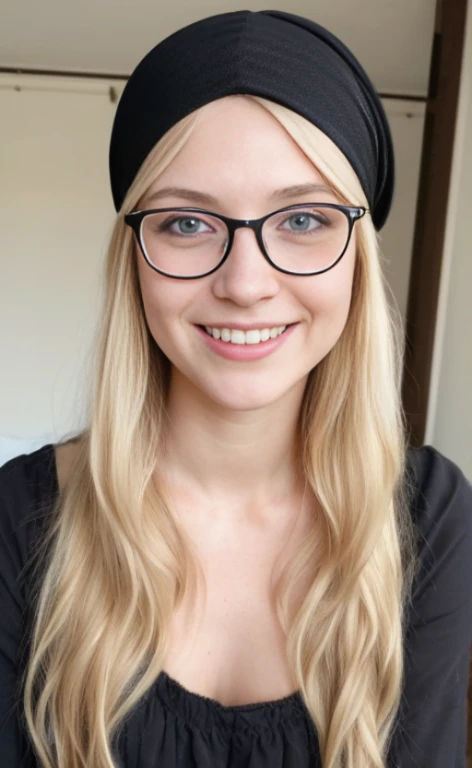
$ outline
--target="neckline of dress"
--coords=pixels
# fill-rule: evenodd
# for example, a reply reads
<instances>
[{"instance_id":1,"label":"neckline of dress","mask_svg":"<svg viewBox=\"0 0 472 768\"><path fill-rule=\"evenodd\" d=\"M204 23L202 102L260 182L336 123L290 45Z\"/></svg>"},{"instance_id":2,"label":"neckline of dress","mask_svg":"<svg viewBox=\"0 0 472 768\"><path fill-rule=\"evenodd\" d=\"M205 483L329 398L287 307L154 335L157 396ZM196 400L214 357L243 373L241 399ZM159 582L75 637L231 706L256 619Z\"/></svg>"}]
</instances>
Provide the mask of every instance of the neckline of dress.
<instances>
[{"instance_id":1,"label":"neckline of dress","mask_svg":"<svg viewBox=\"0 0 472 768\"><path fill-rule=\"evenodd\" d=\"M298 690L284 697L277 699L237 705L225 705L210 697L195 692L188 689L168 674L165 670L161 670L158 679L165 683L169 687L179 694L183 695L190 701L205 704L223 712L241 712L264 708L271 709L277 707L287 706L300 701L300 691Z\"/></svg>"}]
</instances>

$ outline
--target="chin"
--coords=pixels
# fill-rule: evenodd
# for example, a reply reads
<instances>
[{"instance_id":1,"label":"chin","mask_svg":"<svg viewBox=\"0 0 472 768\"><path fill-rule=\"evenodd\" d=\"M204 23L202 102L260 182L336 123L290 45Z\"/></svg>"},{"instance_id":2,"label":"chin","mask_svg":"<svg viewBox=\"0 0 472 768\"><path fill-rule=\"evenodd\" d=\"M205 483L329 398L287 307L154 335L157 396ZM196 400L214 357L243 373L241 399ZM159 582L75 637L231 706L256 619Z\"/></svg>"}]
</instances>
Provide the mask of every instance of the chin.
<instances>
[{"instance_id":1,"label":"chin","mask_svg":"<svg viewBox=\"0 0 472 768\"><path fill-rule=\"evenodd\" d=\"M272 406L277 399L271 400L266 397L254 398L245 398L247 399L237 398L232 399L224 398L214 399L213 402L221 408L228 411L239 412L253 412Z\"/></svg>"},{"instance_id":2,"label":"chin","mask_svg":"<svg viewBox=\"0 0 472 768\"><path fill-rule=\"evenodd\" d=\"M174 391L177 396L176 403L182 398L190 402L199 403L199 407L237 412L250 412L272 407L297 408L301 401L306 382L307 374L301 370L300 378L296 378L294 370L291 378L285 378L281 369L261 371L240 370L226 371L201 371L195 366L178 367L173 366Z\"/></svg>"},{"instance_id":3,"label":"chin","mask_svg":"<svg viewBox=\"0 0 472 768\"><path fill-rule=\"evenodd\" d=\"M282 404L285 399L293 391L293 385L285 388L280 388L280 382L277 388L271 389L268 387L251 387L236 386L232 387L224 386L216 390L213 388L203 390L206 398L218 407L229 411L242 412L249 412L256 411L274 406L278 403Z\"/></svg>"}]
</instances>

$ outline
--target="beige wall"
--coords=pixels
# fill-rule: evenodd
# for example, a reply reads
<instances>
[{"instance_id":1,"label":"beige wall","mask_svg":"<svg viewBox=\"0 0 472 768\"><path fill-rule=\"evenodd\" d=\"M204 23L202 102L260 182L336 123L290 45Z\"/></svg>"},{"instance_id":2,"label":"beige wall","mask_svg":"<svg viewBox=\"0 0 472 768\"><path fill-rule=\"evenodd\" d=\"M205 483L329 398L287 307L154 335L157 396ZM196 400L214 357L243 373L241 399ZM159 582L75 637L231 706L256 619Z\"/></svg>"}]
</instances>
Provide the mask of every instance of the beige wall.
<instances>
[{"instance_id":1,"label":"beige wall","mask_svg":"<svg viewBox=\"0 0 472 768\"><path fill-rule=\"evenodd\" d=\"M452 179L441 285L439 312L433 367L431 393L426 440L459 464L468 478L472 480L472 8L469 4L458 120L455 142Z\"/></svg>"},{"instance_id":2,"label":"beige wall","mask_svg":"<svg viewBox=\"0 0 472 768\"><path fill-rule=\"evenodd\" d=\"M0 145L3 149L0 159L0 356L2 368L0 383L0 436L32 438L47 435L59 437L83 424L83 404L88 382L88 358L99 305L102 263L114 214L108 179L108 144L115 107L108 96L109 82L49 77L17 77L4 75L0 80Z\"/></svg>"}]
</instances>

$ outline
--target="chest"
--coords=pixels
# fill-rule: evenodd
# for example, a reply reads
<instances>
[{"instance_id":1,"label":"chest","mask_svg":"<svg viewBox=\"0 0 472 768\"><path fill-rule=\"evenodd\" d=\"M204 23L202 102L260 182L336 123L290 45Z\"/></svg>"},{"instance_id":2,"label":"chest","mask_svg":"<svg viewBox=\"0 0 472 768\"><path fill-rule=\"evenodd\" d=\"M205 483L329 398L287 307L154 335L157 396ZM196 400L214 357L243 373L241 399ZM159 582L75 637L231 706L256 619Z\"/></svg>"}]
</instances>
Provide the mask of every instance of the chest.
<instances>
[{"instance_id":1,"label":"chest","mask_svg":"<svg viewBox=\"0 0 472 768\"><path fill-rule=\"evenodd\" d=\"M274 609L269 591L254 587L251 591L236 578L226 577L208 588L206 600L198 600L195 612L185 602L175 614L171 628L169 651L165 667L168 674L190 690L228 705L244 704L281 698L293 692L295 687L289 671L285 648L285 639Z\"/></svg>"},{"instance_id":2,"label":"chest","mask_svg":"<svg viewBox=\"0 0 472 768\"><path fill-rule=\"evenodd\" d=\"M189 599L185 599L174 616L171 628L169 650L165 666L165 671L188 690L216 700L227 706L275 700L293 693L297 686L290 671L286 650L286 639L276 613L273 582L286 558L281 556L282 542L277 546L253 540L245 546L227 546L212 550L202 561L207 594L199 594L195 605L191 605Z\"/></svg>"}]
</instances>

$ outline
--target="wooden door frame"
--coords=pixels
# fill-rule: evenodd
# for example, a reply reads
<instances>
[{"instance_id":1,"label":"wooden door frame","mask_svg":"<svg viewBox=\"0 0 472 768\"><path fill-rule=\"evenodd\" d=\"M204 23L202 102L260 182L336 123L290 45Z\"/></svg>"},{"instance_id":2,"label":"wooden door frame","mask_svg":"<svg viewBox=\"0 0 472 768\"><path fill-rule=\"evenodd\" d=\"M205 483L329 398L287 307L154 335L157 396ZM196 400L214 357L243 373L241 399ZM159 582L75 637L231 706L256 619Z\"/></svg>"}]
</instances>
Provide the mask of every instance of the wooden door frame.
<instances>
[{"instance_id":1,"label":"wooden door frame","mask_svg":"<svg viewBox=\"0 0 472 768\"><path fill-rule=\"evenodd\" d=\"M437 0L434 36L428 90L412 257L406 319L406 348L403 373L403 402L411 445L420 446L424 443L429 396L444 243L452 164L467 13L467 0Z\"/></svg>"}]
</instances>

